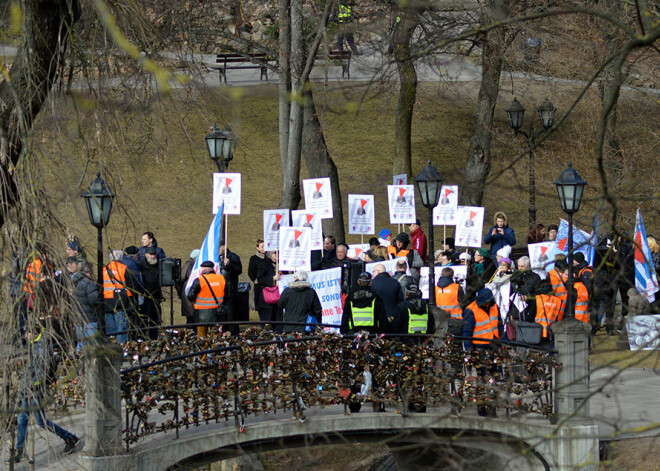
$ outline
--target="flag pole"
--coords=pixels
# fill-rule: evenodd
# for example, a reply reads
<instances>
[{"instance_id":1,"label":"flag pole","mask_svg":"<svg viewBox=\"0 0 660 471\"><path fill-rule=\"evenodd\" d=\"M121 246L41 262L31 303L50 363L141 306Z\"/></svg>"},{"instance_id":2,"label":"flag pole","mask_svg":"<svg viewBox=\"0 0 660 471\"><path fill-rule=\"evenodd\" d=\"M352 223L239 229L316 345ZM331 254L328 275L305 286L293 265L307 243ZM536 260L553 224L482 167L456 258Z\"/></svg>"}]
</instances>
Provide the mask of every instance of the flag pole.
<instances>
[{"instance_id":1,"label":"flag pole","mask_svg":"<svg viewBox=\"0 0 660 471\"><path fill-rule=\"evenodd\" d=\"M225 235L224 239L225 243L224 248L224 257L226 260L227 254L228 234L228 215L226 214L224 214L225 226Z\"/></svg>"}]
</instances>

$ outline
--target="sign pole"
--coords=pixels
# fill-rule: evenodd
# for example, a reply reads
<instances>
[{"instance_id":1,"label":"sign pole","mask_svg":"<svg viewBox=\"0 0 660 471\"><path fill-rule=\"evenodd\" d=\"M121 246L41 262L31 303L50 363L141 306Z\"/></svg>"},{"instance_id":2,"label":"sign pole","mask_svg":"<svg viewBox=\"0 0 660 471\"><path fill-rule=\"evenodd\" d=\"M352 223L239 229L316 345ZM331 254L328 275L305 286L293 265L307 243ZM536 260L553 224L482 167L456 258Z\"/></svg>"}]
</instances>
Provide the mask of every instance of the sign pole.
<instances>
[{"instance_id":1,"label":"sign pole","mask_svg":"<svg viewBox=\"0 0 660 471\"><path fill-rule=\"evenodd\" d=\"M224 252L224 256L225 260L227 256L228 234L228 215L224 214L226 215L223 215L225 220L225 234L224 241L225 239Z\"/></svg>"}]
</instances>

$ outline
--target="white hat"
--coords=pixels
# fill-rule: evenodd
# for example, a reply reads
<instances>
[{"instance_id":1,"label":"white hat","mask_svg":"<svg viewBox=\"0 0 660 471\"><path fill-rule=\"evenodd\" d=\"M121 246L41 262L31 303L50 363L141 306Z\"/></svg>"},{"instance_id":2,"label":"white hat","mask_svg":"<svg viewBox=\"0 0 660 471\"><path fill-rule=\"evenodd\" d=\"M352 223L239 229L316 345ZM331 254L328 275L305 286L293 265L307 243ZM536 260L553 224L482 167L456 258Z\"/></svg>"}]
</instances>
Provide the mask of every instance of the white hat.
<instances>
[{"instance_id":1,"label":"white hat","mask_svg":"<svg viewBox=\"0 0 660 471\"><path fill-rule=\"evenodd\" d=\"M199 256L200 252L200 250L199 249L195 249L190 253L190 257L191 259L195 259Z\"/></svg>"},{"instance_id":2,"label":"white hat","mask_svg":"<svg viewBox=\"0 0 660 471\"><path fill-rule=\"evenodd\" d=\"M470 261L471 259L471 255L467 252L463 252L459 255L459 259L462 260L466 260Z\"/></svg>"},{"instance_id":3,"label":"white hat","mask_svg":"<svg viewBox=\"0 0 660 471\"><path fill-rule=\"evenodd\" d=\"M496 255L499 256L506 258L509 258L511 253L512 249L510 245L506 245L500 249L496 252Z\"/></svg>"},{"instance_id":4,"label":"white hat","mask_svg":"<svg viewBox=\"0 0 660 471\"><path fill-rule=\"evenodd\" d=\"M302 270L299 270L294 273L294 280L297 281L307 281L308 277L308 275L306 271Z\"/></svg>"}]
</instances>

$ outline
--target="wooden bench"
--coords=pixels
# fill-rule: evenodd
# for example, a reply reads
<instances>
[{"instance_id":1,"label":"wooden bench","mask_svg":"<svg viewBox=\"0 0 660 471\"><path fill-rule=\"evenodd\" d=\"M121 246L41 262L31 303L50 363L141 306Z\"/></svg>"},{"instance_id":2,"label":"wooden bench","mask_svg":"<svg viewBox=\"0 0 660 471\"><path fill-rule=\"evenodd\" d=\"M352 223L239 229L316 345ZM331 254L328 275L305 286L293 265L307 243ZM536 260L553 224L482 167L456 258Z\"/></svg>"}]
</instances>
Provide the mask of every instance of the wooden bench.
<instances>
[{"instance_id":1,"label":"wooden bench","mask_svg":"<svg viewBox=\"0 0 660 471\"><path fill-rule=\"evenodd\" d=\"M347 77L350 81L350 62L352 54L350 50L344 51L340 51L334 50L328 52L326 57L325 53L322 53L320 50L315 60L315 64L319 64L319 61L328 65L339 63L342 68L342 78Z\"/></svg>"},{"instance_id":2,"label":"wooden bench","mask_svg":"<svg viewBox=\"0 0 660 471\"><path fill-rule=\"evenodd\" d=\"M267 70L267 64L276 60L266 53L247 53L243 54L231 53L218 53L216 56L216 66L211 67L219 71L219 82L224 78L224 82L227 83L227 70L234 69L260 69L260 80L268 80Z\"/></svg>"}]
</instances>

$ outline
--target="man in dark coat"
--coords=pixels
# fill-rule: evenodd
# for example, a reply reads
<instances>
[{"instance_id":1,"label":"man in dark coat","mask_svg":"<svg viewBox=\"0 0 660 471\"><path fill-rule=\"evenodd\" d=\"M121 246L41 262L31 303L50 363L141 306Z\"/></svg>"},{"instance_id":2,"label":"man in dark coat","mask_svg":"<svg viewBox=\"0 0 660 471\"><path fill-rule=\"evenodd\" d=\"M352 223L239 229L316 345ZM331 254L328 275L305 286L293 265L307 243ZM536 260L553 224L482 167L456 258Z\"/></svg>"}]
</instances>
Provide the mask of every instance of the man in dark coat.
<instances>
[{"instance_id":1,"label":"man in dark coat","mask_svg":"<svg viewBox=\"0 0 660 471\"><path fill-rule=\"evenodd\" d=\"M220 266L222 270L221 274L224 276L228 286L224 302L226 317L226 321L231 322L237 320L237 316L235 310L235 301L238 296L238 280L239 276L242 272L242 265L240 257L226 248L224 240L220 240L219 243ZM235 323L227 326L229 331L233 336L237 336L239 332L239 327Z\"/></svg>"},{"instance_id":2,"label":"man in dark coat","mask_svg":"<svg viewBox=\"0 0 660 471\"><path fill-rule=\"evenodd\" d=\"M391 277L400 284L402 293L405 293L406 288L411 284L415 284L414 279L411 275L406 275L407 269L407 262L403 260L399 260L396 265L396 273Z\"/></svg>"},{"instance_id":3,"label":"man in dark coat","mask_svg":"<svg viewBox=\"0 0 660 471\"><path fill-rule=\"evenodd\" d=\"M200 253L200 249L195 249L190 254L190 258L185 263L182 268L180 279L175 283L175 287L177 294L181 301L181 315L186 318L186 322L190 324L194 323L194 309L192 304L185 293L185 289L191 274L195 262Z\"/></svg>"},{"instance_id":4,"label":"man in dark coat","mask_svg":"<svg viewBox=\"0 0 660 471\"><path fill-rule=\"evenodd\" d=\"M339 267L343 267L344 264L348 262L347 256L348 248L347 244L338 244L335 253L335 257L329 260L326 260L323 265L323 269L326 269Z\"/></svg>"},{"instance_id":5,"label":"man in dark coat","mask_svg":"<svg viewBox=\"0 0 660 471\"><path fill-rule=\"evenodd\" d=\"M404 300L401 286L398 281L392 278L386 270L385 265L379 264L373 268L373 279L371 285L372 292L382 300L389 323L393 320L394 316L395 307Z\"/></svg>"},{"instance_id":6,"label":"man in dark coat","mask_svg":"<svg viewBox=\"0 0 660 471\"><path fill-rule=\"evenodd\" d=\"M367 272L362 272L358 278L358 289L352 293L349 294L344 306L341 323L340 332L344 334L362 331L367 331L371 333L383 333L387 332L388 322L382 300L372 292L371 285L372 275Z\"/></svg>"},{"instance_id":7,"label":"man in dark coat","mask_svg":"<svg viewBox=\"0 0 660 471\"><path fill-rule=\"evenodd\" d=\"M531 269L531 263L528 256L522 256L517 261L517 265L518 269L511 278L512 289L524 297L528 297L533 296L541 280L540 276Z\"/></svg>"},{"instance_id":8,"label":"man in dark coat","mask_svg":"<svg viewBox=\"0 0 660 471\"><path fill-rule=\"evenodd\" d=\"M98 330L98 313L101 312L101 306L99 300L99 287L96 282L92 279L91 268L88 263L79 263L76 258L71 257L67 261L67 265L75 263L77 269L71 276L74 287L74 291L81 308L80 314L82 315L83 321L82 325L77 325L76 328L78 341L77 348L80 351L85 340L95 335Z\"/></svg>"},{"instance_id":9,"label":"man in dark coat","mask_svg":"<svg viewBox=\"0 0 660 471\"><path fill-rule=\"evenodd\" d=\"M322 308L317 293L313 290L311 285L307 280L308 276L305 271L297 271L294 275L294 281L285 288L280 297L278 303L279 307L284 309L284 322L291 322L302 323L307 322L308 316L313 316L318 324L322 322ZM283 332L297 332L301 333L307 330L313 330L313 327L307 329L302 325L289 325L285 324Z\"/></svg>"},{"instance_id":10,"label":"man in dark coat","mask_svg":"<svg viewBox=\"0 0 660 471\"><path fill-rule=\"evenodd\" d=\"M139 326L141 330L140 335L144 335L144 329L148 328L150 339L155 340L158 336L158 329L155 327L160 325L162 321L161 312L161 303L163 299L159 273L158 254L157 248L153 245L146 248L145 253L145 258L139 262L140 271L144 290L144 301L139 316Z\"/></svg>"}]
</instances>

